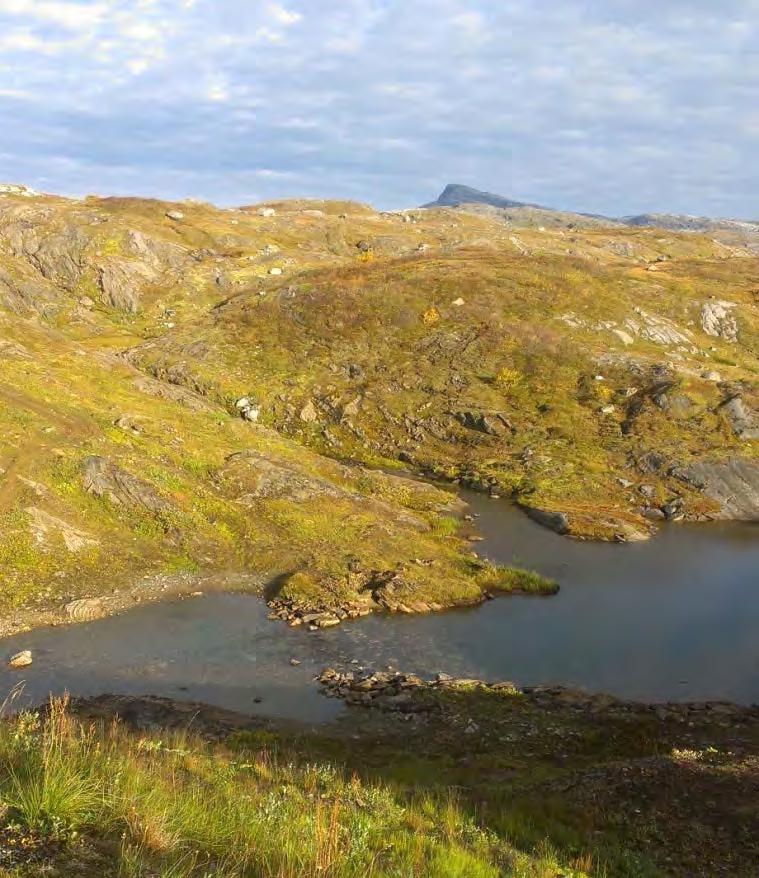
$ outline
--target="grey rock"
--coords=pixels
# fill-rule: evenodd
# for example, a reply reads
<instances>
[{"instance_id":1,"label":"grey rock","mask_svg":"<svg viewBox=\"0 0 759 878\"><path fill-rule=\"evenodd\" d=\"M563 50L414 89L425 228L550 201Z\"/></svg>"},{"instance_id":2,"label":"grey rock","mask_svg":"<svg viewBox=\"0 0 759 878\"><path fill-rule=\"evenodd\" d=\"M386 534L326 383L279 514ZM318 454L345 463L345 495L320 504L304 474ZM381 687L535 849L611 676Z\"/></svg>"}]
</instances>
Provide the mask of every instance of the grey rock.
<instances>
[{"instance_id":1,"label":"grey rock","mask_svg":"<svg viewBox=\"0 0 759 878\"><path fill-rule=\"evenodd\" d=\"M89 456L83 461L83 485L86 492L98 498L105 498L114 505L132 508L143 508L154 514L160 514L170 510L170 505L158 495L151 485L139 478L123 470L103 457Z\"/></svg>"},{"instance_id":2,"label":"grey rock","mask_svg":"<svg viewBox=\"0 0 759 878\"><path fill-rule=\"evenodd\" d=\"M701 491L708 497L719 504L719 511L715 517L726 520L759 521L759 459L742 457L718 461L703 461L673 470L674 476L694 488Z\"/></svg>"},{"instance_id":3,"label":"grey rock","mask_svg":"<svg viewBox=\"0 0 759 878\"><path fill-rule=\"evenodd\" d=\"M661 453L654 451L643 454L636 461L639 471L645 474L649 474L659 472L666 466L666 459Z\"/></svg>"},{"instance_id":4,"label":"grey rock","mask_svg":"<svg viewBox=\"0 0 759 878\"><path fill-rule=\"evenodd\" d=\"M454 414L454 417L463 427L492 436L498 434L498 428L496 424L495 419L481 413L470 411L459 411Z\"/></svg>"},{"instance_id":5,"label":"grey rock","mask_svg":"<svg viewBox=\"0 0 759 878\"><path fill-rule=\"evenodd\" d=\"M750 440L759 440L759 419L740 396L735 396L720 406L720 410L728 420L734 433L738 438Z\"/></svg>"},{"instance_id":6,"label":"grey rock","mask_svg":"<svg viewBox=\"0 0 759 878\"><path fill-rule=\"evenodd\" d=\"M524 506L522 507L528 516L538 523L562 535L569 533L569 522L565 513L544 510L531 507Z\"/></svg>"}]
</instances>

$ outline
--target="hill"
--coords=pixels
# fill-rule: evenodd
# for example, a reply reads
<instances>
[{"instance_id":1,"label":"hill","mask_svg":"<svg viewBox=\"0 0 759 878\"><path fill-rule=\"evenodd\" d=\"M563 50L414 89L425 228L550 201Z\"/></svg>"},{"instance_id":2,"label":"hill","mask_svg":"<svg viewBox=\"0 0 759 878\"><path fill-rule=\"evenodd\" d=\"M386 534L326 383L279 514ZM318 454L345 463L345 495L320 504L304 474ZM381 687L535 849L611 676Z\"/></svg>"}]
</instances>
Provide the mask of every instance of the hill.
<instances>
[{"instance_id":1,"label":"hill","mask_svg":"<svg viewBox=\"0 0 759 878\"><path fill-rule=\"evenodd\" d=\"M102 576L131 588L137 576L167 577L158 590L193 587L187 581L246 572L251 588L278 578L281 612L360 613L379 606L425 609L482 600L484 576L450 525L451 495L391 473L407 470L513 497L542 522L575 536L622 540L644 538L661 518L757 517L757 261L751 252L700 236L645 228L525 229L516 234L491 217L440 209L387 214L344 202L294 202L223 211L204 204L92 198L81 201L11 191L0 199L1 521L5 538L0 554L7 625L33 618L57 618L61 604L103 589ZM437 570L416 564L418 557L436 558ZM333 515L322 515L323 497L333 498Z\"/></svg>"},{"instance_id":2,"label":"hill","mask_svg":"<svg viewBox=\"0 0 759 878\"><path fill-rule=\"evenodd\" d=\"M285 201L221 210L207 204L130 198L63 199L5 185L0 197L0 632L89 620L146 601L216 589L244 589L269 601L271 623L325 629L370 612L420 613L479 602L497 592L553 594L558 585L528 571L497 567L475 556L459 525L464 510L450 487L461 483L520 504L528 514L572 538L643 540L664 520L759 519L759 260L750 242L728 230L684 232L586 217L579 221L534 206L435 207L390 213L343 201ZM1 878L53 875L189 878L259 876L522 876L534 878L756 873L756 709L717 704L644 706L555 687L518 690L514 685L365 671L326 671L319 677L327 693L348 703L342 719L315 729L155 698L102 697L19 715L0 724Z\"/></svg>"}]
</instances>

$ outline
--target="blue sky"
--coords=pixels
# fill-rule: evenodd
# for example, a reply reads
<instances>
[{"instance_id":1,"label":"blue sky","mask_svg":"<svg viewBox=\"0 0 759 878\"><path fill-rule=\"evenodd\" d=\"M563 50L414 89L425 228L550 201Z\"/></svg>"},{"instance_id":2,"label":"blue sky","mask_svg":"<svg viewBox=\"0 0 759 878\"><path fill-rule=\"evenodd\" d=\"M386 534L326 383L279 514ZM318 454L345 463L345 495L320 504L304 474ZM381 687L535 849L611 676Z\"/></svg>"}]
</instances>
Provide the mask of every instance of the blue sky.
<instances>
[{"instance_id":1,"label":"blue sky","mask_svg":"<svg viewBox=\"0 0 759 878\"><path fill-rule=\"evenodd\" d=\"M0 0L0 178L64 194L119 193L202 198L226 205L293 195L358 198L385 207L407 207L433 198L447 181L455 181L544 204L616 214L655 210L759 218L759 0L304 0Z\"/></svg>"}]
</instances>

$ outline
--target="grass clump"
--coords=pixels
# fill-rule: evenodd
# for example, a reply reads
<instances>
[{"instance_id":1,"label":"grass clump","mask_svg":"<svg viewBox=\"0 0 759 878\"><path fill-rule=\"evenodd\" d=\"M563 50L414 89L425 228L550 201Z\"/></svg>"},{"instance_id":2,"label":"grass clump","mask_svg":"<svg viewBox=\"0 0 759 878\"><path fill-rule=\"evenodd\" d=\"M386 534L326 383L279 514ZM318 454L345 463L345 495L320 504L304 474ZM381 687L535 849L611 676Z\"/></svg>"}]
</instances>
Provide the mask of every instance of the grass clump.
<instances>
[{"instance_id":1,"label":"grass clump","mask_svg":"<svg viewBox=\"0 0 759 878\"><path fill-rule=\"evenodd\" d=\"M486 591L505 593L516 593L540 595L555 595L561 587L555 580L543 576L537 572L518 568L507 567L486 562L482 569L477 576L478 584Z\"/></svg>"}]
</instances>

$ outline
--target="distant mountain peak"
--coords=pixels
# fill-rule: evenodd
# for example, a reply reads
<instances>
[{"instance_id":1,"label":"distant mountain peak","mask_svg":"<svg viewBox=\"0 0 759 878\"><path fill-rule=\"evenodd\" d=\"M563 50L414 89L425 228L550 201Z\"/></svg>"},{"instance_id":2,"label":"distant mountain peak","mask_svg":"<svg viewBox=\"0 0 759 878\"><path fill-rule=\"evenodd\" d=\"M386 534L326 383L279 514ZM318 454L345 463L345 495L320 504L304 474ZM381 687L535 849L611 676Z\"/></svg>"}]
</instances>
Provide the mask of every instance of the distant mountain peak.
<instances>
[{"instance_id":1,"label":"distant mountain peak","mask_svg":"<svg viewBox=\"0 0 759 878\"><path fill-rule=\"evenodd\" d=\"M656 227L672 231L686 231L707 233L719 230L736 232L753 237L759 235L759 223L744 220L652 212L633 216L614 217L578 212L568 212L527 202L518 201L458 183L448 183L437 200L423 206L427 208L454 208L466 205L483 205L500 210L509 210L531 212L534 220L536 211L549 223L563 220L567 223L590 222L595 225L600 222L616 226L639 227Z\"/></svg>"},{"instance_id":2,"label":"distant mountain peak","mask_svg":"<svg viewBox=\"0 0 759 878\"><path fill-rule=\"evenodd\" d=\"M436 201L424 206L431 207L455 207L465 204L484 204L499 208L540 207L536 205L518 201L480 190L459 183L448 183Z\"/></svg>"}]
</instances>

